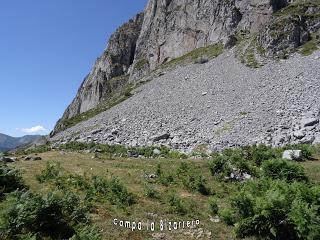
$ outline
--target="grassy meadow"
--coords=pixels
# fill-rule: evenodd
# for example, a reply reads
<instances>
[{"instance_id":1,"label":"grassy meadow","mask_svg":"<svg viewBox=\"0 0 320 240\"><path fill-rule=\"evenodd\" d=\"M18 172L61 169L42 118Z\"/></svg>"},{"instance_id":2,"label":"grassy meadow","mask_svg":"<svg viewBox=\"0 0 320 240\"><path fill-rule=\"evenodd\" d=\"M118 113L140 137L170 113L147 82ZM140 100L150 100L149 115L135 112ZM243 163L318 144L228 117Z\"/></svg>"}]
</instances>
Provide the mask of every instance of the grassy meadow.
<instances>
[{"instance_id":1,"label":"grassy meadow","mask_svg":"<svg viewBox=\"0 0 320 240\"><path fill-rule=\"evenodd\" d=\"M260 203L262 199L267 199L264 195L269 189L264 190L259 194L257 185L257 194L250 195L249 186L256 183L271 189L275 185L286 189L292 186L296 189L305 188L316 189L309 194L320 194L319 186L320 180L320 157L318 147L307 147L303 146L307 158L300 162L294 163L278 159L284 149L272 149L266 148L258 149L250 148L239 150L228 150L221 153L206 157L190 157L186 159L173 159L162 157L144 157L132 158L117 156L107 153L97 153L73 149L53 150L36 154L43 159L39 161L24 161L22 156L18 156L21 160L8 164L8 168L18 170L28 191L46 199L53 193L60 197L52 198L64 205L63 199L68 199L69 193L79 197L76 204L85 208L73 209L72 215L76 212L79 219L79 212L86 211L86 220L81 219L73 225L72 239L238 239L259 239L258 235L243 224L250 219L249 215L243 216L241 207L249 208L250 204L259 203L248 212L261 208ZM42 227L28 226L36 220L26 219L22 215L19 227L13 227L17 220L10 222L6 219L11 208L19 198L17 192L4 193L0 203L0 231L7 232L0 236L4 239L63 239L62 235L58 236L50 235ZM159 224L161 220L181 222L185 221L200 220L200 224L194 228L160 231ZM278 237L282 230L275 222L271 220L269 232L263 225L260 230L263 239L278 239L272 237L273 231ZM241 168L243 172L250 173L251 179L244 181L238 181L227 178L232 170ZM298 234L290 239L304 239L304 236L318 236L319 228L303 231L294 228ZM134 230L118 226L121 220L133 222L142 222L142 230ZM147 230L147 222L155 222L155 231ZM298 226L297 215L289 218ZM66 217L66 222L75 220L67 215L62 215ZM318 206L319 202L312 202L308 200L308 204ZM49 204L51 210L50 200L46 200L42 205ZM19 215L22 211L19 207L15 214ZM258 227L266 221L256 222ZM91 226L90 230L82 230L87 226ZM282 197L276 200L272 204L278 203ZM261 195L261 199L254 201L255 198ZM317 221L320 217L312 215ZM33 207L27 206L27 212ZM257 214L253 212L255 222ZM118 225L113 224L116 218ZM264 207L267 203L261 203Z\"/></svg>"}]
</instances>

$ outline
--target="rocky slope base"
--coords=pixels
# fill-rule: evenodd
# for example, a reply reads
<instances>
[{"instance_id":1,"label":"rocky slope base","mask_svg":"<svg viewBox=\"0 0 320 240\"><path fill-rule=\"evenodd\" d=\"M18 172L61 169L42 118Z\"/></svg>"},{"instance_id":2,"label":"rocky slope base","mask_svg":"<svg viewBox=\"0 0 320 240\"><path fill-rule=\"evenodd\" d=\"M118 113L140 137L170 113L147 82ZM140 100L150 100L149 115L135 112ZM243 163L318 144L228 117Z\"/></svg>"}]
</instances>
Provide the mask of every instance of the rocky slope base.
<instances>
[{"instance_id":1,"label":"rocky slope base","mask_svg":"<svg viewBox=\"0 0 320 240\"><path fill-rule=\"evenodd\" d=\"M243 46L240 50L240 58L242 62L252 67L257 67L263 64L266 58L279 57L286 58L290 52L295 51L298 47L311 40L319 38L317 32L320 28L320 4L318 0L299 0L295 1L281 0L277 1L269 0L232 0L228 1L210 0L201 0L197 1L187 0L149 0L143 13L139 14L119 28L112 36L104 53L97 60L91 72L85 79L79 89L77 95L55 127L52 136L78 122L80 114L90 111L89 117L106 109L105 105L110 106L119 101L117 96L126 94L128 88L133 84L156 69L194 50L216 44L223 44L227 49L237 44ZM112 104L107 102L112 100Z\"/></svg>"},{"instance_id":2,"label":"rocky slope base","mask_svg":"<svg viewBox=\"0 0 320 240\"><path fill-rule=\"evenodd\" d=\"M187 152L200 148L208 150L218 150L225 147L262 143L275 146L291 143L320 143L319 113L320 109L320 54L319 50L308 56L294 54L287 60L270 61L260 68L253 69L244 65L236 58L233 49L204 64L197 64L181 67L157 77L136 89L132 97L108 110L88 120L55 135L51 140L59 144L70 141L91 142L97 142L111 144L121 144L129 146L148 145L166 145Z\"/></svg>"}]
</instances>

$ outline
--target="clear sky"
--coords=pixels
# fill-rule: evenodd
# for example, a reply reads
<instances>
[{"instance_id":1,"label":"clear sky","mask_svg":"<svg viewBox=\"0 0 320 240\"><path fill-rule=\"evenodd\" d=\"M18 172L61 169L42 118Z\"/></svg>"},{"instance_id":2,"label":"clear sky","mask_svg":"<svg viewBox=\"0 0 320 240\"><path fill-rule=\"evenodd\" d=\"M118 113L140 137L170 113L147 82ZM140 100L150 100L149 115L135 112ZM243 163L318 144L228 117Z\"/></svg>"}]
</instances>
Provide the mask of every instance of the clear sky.
<instances>
[{"instance_id":1,"label":"clear sky","mask_svg":"<svg viewBox=\"0 0 320 240\"><path fill-rule=\"evenodd\" d=\"M1 106L0 115L0 133L16 136L39 133L46 134L50 131L67 106L72 100L83 79L87 75L96 59L102 52L106 46L107 40L116 28L144 9L147 0L27 0L2 0L0 4L0 99Z\"/></svg>"}]
</instances>

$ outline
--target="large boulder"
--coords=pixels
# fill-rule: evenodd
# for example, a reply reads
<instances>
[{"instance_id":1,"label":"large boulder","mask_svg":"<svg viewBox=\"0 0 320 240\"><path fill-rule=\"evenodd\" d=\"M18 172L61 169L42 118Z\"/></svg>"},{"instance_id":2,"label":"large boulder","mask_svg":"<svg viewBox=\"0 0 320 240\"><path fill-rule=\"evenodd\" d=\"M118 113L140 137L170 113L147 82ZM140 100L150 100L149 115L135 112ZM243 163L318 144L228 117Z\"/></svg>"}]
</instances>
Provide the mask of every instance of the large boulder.
<instances>
[{"instance_id":1,"label":"large boulder","mask_svg":"<svg viewBox=\"0 0 320 240\"><path fill-rule=\"evenodd\" d=\"M2 156L4 157L0 157L0 164L1 162L4 163L9 163L16 162L17 158L15 157L8 157Z\"/></svg>"},{"instance_id":2,"label":"large boulder","mask_svg":"<svg viewBox=\"0 0 320 240\"><path fill-rule=\"evenodd\" d=\"M319 123L319 119L317 118L310 118L304 117L306 118L302 118L301 122L301 126L304 127L313 126Z\"/></svg>"},{"instance_id":3,"label":"large boulder","mask_svg":"<svg viewBox=\"0 0 320 240\"><path fill-rule=\"evenodd\" d=\"M292 160L301 160L302 158L302 151L300 150L286 150L285 152L284 150L282 157L283 159Z\"/></svg>"}]
</instances>

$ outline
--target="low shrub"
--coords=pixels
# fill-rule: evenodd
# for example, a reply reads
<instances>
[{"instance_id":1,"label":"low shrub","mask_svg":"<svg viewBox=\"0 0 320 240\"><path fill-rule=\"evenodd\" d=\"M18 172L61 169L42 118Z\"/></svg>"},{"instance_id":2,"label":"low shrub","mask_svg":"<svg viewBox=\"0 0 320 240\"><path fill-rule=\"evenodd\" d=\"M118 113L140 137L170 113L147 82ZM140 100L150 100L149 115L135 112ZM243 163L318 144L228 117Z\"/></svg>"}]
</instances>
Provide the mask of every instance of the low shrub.
<instances>
[{"instance_id":1,"label":"low shrub","mask_svg":"<svg viewBox=\"0 0 320 240\"><path fill-rule=\"evenodd\" d=\"M186 159L187 155L178 151L175 151L169 148L164 146L158 147L154 146L150 147L130 147L128 148L122 145L113 145L93 143L71 142L64 144L59 146L59 150L63 150L80 151L89 150L93 152L98 150L100 153L111 154L119 156L124 156L131 155L149 157L162 157L174 159ZM160 154L155 154L154 151L156 149L160 150Z\"/></svg>"},{"instance_id":2,"label":"low shrub","mask_svg":"<svg viewBox=\"0 0 320 240\"><path fill-rule=\"evenodd\" d=\"M196 167L195 165L190 163L184 162L182 162L179 166L176 171L177 178L182 182L182 185L191 191L197 191L204 195L208 195L209 194L209 190L206 186L206 180L201 173Z\"/></svg>"},{"instance_id":3,"label":"low shrub","mask_svg":"<svg viewBox=\"0 0 320 240\"><path fill-rule=\"evenodd\" d=\"M107 200L112 204L123 207L132 206L135 202L135 198L133 194L129 192L128 191L127 189L117 178L113 177L109 180L99 176L93 176L92 179L92 184L91 188L87 193L87 197L92 198L92 197L98 200L97 198L101 199L105 198Z\"/></svg>"},{"instance_id":4,"label":"low shrub","mask_svg":"<svg viewBox=\"0 0 320 240\"><path fill-rule=\"evenodd\" d=\"M210 213L211 213L215 215L217 215L219 211L219 208L217 203L217 199L214 197L210 197L208 201L209 207L209 209Z\"/></svg>"},{"instance_id":5,"label":"low shrub","mask_svg":"<svg viewBox=\"0 0 320 240\"><path fill-rule=\"evenodd\" d=\"M55 180L59 177L61 173L60 173L62 169L59 163L46 162L46 168L38 175L36 175L36 179L41 183L47 182L50 181Z\"/></svg>"},{"instance_id":6,"label":"low shrub","mask_svg":"<svg viewBox=\"0 0 320 240\"><path fill-rule=\"evenodd\" d=\"M66 190L73 189L85 191L84 192L86 196L86 200L91 201L100 201L104 199L108 201L112 204L122 207L130 206L135 203L135 199L132 193L129 193L127 189L117 178L113 177L110 180L100 176L85 177L85 176L68 174L64 172L59 163L47 163L46 168L40 173L42 174L36 176L37 180L41 183L49 182L55 185L60 189Z\"/></svg>"},{"instance_id":7,"label":"low shrub","mask_svg":"<svg viewBox=\"0 0 320 240\"><path fill-rule=\"evenodd\" d=\"M222 220L223 221L228 225L230 226L234 225L234 224L236 220L235 221L235 216L233 211L229 209L221 209L221 211L219 211L219 216Z\"/></svg>"},{"instance_id":8,"label":"low shrub","mask_svg":"<svg viewBox=\"0 0 320 240\"><path fill-rule=\"evenodd\" d=\"M261 173L263 177L268 177L273 179L277 179L284 180L289 182L296 181L307 181L308 179L306 175L302 166L297 163L282 159L272 159L274 160L270 160L263 162L262 167Z\"/></svg>"},{"instance_id":9,"label":"low shrub","mask_svg":"<svg viewBox=\"0 0 320 240\"><path fill-rule=\"evenodd\" d=\"M26 187L22 178L21 173L17 170L10 167L4 164L0 164L0 201L4 196L6 194L12 192L18 189L22 190L22 189L26 188Z\"/></svg>"},{"instance_id":10,"label":"low shrub","mask_svg":"<svg viewBox=\"0 0 320 240\"><path fill-rule=\"evenodd\" d=\"M253 237L260 239L286 239L290 240L307 239L316 239L320 238L320 230L319 226L320 220L319 208L320 190L320 186L301 182L288 182L280 180L264 179L254 181L249 181L245 183L237 194L231 199L231 208L227 210L235 221L235 232L238 238Z\"/></svg>"},{"instance_id":11,"label":"low shrub","mask_svg":"<svg viewBox=\"0 0 320 240\"><path fill-rule=\"evenodd\" d=\"M242 150L244 154L245 159L246 159L249 161L254 163L255 165L260 166L262 163L264 161L281 157L281 150L264 145L255 145L251 146L247 146L242 148Z\"/></svg>"},{"instance_id":12,"label":"low shrub","mask_svg":"<svg viewBox=\"0 0 320 240\"><path fill-rule=\"evenodd\" d=\"M153 199L158 199L160 197L159 193L153 186L148 184L149 185L145 185L144 189L144 193L146 197Z\"/></svg>"},{"instance_id":13,"label":"low shrub","mask_svg":"<svg viewBox=\"0 0 320 240\"><path fill-rule=\"evenodd\" d=\"M48 144L44 145L23 149L17 149L19 150L15 151L15 154L20 155L26 155L37 154L47 152L51 150L51 146Z\"/></svg>"},{"instance_id":14,"label":"low shrub","mask_svg":"<svg viewBox=\"0 0 320 240\"><path fill-rule=\"evenodd\" d=\"M218 154L218 155L213 156L213 159L208 162L209 169L213 177L214 176L215 176L219 178L222 178L226 176L230 176L232 169L231 165L228 159L225 155Z\"/></svg>"},{"instance_id":15,"label":"low shrub","mask_svg":"<svg viewBox=\"0 0 320 240\"><path fill-rule=\"evenodd\" d=\"M28 192L15 192L15 200L12 206L1 217L4 221L1 226L1 230L7 239L17 239L17 237L28 233L24 236L25 240L29 237L37 239L43 239L49 237L52 239L67 239L71 237L76 233L76 229L81 225L90 223L88 212L89 210L80 198L74 194L69 192L60 193L56 192L47 194L44 198L39 195Z\"/></svg>"},{"instance_id":16,"label":"low shrub","mask_svg":"<svg viewBox=\"0 0 320 240\"><path fill-rule=\"evenodd\" d=\"M156 171L156 175L158 179L158 182L165 186L169 186L171 184L175 183L175 178L174 174L171 170L169 171L164 172L161 164L157 164Z\"/></svg>"},{"instance_id":17,"label":"low shrub","mask_svg":"<svg viewBox=\"0 0 320 240\"><path fill-rule=\"evenodd\" d=\"M191 213L194 209L195 205L194 202L181 198L177 193L173 192L169 192L167 198L167 203L169 207L169 212L175 214L182 215L186 215L187 213Z\"/></svg>"},{"instance_id":18,"label":"low shrub","mask_svg":"<svg viewBox=\"0 0 320 240\"><path fill-rule=\"evenodd\" d=\"M94 228L92 227L84 227L77 231L75 235L71 238L69 239L72 240L102 240L101 234Z\"/></svg>"}]
</instances>

